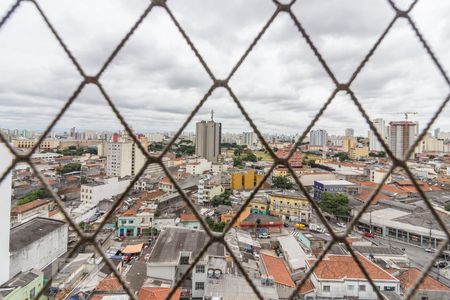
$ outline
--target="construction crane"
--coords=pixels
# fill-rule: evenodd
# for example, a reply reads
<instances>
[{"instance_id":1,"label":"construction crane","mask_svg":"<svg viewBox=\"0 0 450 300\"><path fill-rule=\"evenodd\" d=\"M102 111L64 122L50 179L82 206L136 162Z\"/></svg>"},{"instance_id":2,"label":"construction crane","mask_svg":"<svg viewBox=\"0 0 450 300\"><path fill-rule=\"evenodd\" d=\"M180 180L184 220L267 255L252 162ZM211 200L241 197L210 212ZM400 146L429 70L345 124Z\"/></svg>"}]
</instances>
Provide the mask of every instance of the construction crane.
<instances>
[{"instance_id":1,"label":"construction crane","mask_svg":"<svg viewBox=\"0 0 450 300\"><path fill-rule=\"evenodd\" d=\"M403 114L405 117L405 121L409 120L408 119L408 115L414 115L419 113L417 112L400 112L396 113L387 113L390 114Z\"/></svg>"}]
</instances>

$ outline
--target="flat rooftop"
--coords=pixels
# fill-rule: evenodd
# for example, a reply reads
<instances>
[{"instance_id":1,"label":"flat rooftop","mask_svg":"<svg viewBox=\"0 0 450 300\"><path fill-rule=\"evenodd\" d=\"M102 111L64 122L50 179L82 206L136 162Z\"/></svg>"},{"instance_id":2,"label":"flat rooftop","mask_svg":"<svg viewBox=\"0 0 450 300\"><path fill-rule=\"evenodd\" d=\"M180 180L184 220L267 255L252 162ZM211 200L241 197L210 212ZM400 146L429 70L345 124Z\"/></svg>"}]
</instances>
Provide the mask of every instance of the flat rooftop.
<instances>
[{"instance_id":1,"label":"flat rooftop","mask_svg":"<svg viewBox=\"0 0 450 300\"><path fill-rule=\"evenodd\" d=\"M155 263L162 263L173 264L177 263L181 252L191 252L191 259L194 259L200 252L207 243L209 238L205 231L185 228L173 227L169 227L162 231L160 234L148 260L150 264ZM218 243L214 243L207 251L205 254L215 256L225 256L225 250L224 246Z\"/></svg>"},{"instance_id":2,"label":"flat rooftop","mask_svg":"<svg viewBox=\"0 0 450 300\"><path fill-rule=\"evenodd\" d=\"M316 182L320 183L324 185L329 185L327 186L334 185L338 186L341 185L356 185L355 183L344 180L317 180Z\"/></svg>"},{"instance_id":3,"label":"flat rooftop","mask_svg":"<svg viewBox=\"0 0 450 300\"><path fill-rule=\"evenodd\" d=\"M38 217L12 228L10 232L10 252L14 252L23 248L42 238L63 226L67 225L62 221L39 217Z\"/></svg>"}]
</instances>

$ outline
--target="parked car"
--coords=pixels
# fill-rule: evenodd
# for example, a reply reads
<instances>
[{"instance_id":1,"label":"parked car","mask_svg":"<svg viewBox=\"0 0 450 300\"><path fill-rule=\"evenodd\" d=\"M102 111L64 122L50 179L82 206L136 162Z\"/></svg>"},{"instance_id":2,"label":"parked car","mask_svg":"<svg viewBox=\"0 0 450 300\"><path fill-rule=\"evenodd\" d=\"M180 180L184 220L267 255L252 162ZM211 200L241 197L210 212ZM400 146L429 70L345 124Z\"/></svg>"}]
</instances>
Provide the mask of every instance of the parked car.
<instances>
[{"instance_id":1,"label":"parked car","mask_svg":"<svg viewBox=\"0 0 450 300\"><path fill-rule=\"evenodd\" d=\"M424 251L430 253L434 253L435 251L435 250L431 248L428 248L424 249Z\"/></svg>"},{"instance_id":2,"label":"parked car","mask_svg":"<svg viewBox=\"0 0 450 300\"><path fill-rule=\"evenodd\" d=\"M439 268L446 268L448 265L449 264L445 261L438 261L434 263L434 267Z\"/></svg>"},{"instance_id":3,"label":"parked car","mask_svg":"<svg viewBox=\"0 0 450 300\"><path fill-rule=\"evenodd\" d=\"M364 231L363 236L370 238L374 238L374 234L370 232L365 232Z\"/></svg>"},{"instance_id":4,"label":"parked car","mask_svg":"<svg viewBox=\"0 0 450 300\"><path fill-rule=\"evenodd\" d=\"M262 239L266 239L270 238L270 235L266 232L262 232L258 234L258 238Z\"/></svg>"},{"instance_id":5,"label":"parked car","mask_svg":"<svg viewBox=\"0 0 450 300\"><path fill-rule=\"evenodd\" d=\"M339 227L346 228L346 224L342 223L337 223L338 228Z\"/></svg>"}]
</instances>

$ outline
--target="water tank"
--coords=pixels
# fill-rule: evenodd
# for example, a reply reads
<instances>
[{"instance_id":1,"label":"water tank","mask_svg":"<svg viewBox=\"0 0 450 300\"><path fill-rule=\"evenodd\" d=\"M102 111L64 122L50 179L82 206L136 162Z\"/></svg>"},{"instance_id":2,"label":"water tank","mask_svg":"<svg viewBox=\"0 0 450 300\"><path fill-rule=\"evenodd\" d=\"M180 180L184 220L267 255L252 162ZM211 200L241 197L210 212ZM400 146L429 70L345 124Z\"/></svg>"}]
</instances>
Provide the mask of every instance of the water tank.
<instances>
[{"instance_id":1,"label":"water tank","mask_svg":"<svg viewBox=\"0 0 450 300\"><path fill-rule=\"evenodd\" d=\"M214 276L214 270L213 269L209 269L207 274L208 278L213 278Z\"/></svg>"}]
</instances>

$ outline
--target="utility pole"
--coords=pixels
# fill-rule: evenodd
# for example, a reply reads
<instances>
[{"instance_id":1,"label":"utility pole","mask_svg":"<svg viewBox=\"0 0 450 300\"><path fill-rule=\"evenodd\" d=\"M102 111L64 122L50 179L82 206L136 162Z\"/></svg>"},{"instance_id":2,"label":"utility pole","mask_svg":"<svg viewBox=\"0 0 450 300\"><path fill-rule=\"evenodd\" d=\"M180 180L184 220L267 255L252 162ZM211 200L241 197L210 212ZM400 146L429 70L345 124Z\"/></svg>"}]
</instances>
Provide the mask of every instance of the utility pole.
<instances>
[{"instance_id":1,"label":"utility pole","mask_svg":"<svg viewBox=\"0 0 450 300\"><path fill-rule=\"evenodd\" d=\"M370 210L369 213L369 232L372 233L372 210Z\"/></svg>"},{"instance_id":2,"label":"utility pole","mask_svg":"<svg viewBox=\"0 0 450 300\"><path fill-rule=\"evenodd\" d=\"M431 220L426 223L429 225L429 247L431 250L432 246L432 226L433 222Z\"/></svg>"}]
</instances>

